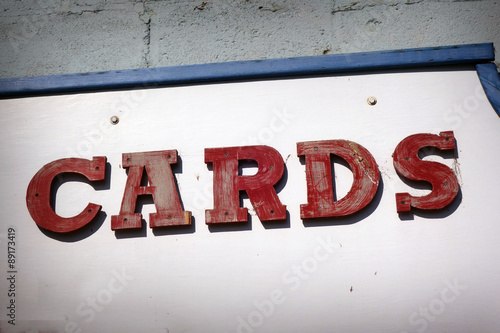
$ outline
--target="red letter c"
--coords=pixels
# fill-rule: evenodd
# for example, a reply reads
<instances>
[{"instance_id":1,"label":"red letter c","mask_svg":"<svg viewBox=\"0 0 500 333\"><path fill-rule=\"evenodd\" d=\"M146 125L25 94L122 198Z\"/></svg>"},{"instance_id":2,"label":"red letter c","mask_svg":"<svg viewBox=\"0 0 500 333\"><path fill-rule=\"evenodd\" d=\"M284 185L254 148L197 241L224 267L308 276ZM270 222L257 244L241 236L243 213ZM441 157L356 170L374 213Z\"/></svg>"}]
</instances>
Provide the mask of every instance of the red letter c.
<instances>
[{"instance_id":1,"label":"red letter c","mask_svg":"<svg viewBox=\"0 0 500 333\"><path fill-rule=\"evenodd\" d=\"M51 185L54 178L63 173L76 173L81 174L91 181L100 181L105 179L105 173L106 157L94 157L92 161L78 158L70 158L54 161L42 167L32 179L28 187L26 199L27 207L34 221L41 227L48 230L61 233L70 232L78 229L89 223L98 213L102 207L93 203L89 203L83 212L76 216L69 218L65 218L58 215L54 212L50 203L51 195Z\"/></svg>"}]
</instances>

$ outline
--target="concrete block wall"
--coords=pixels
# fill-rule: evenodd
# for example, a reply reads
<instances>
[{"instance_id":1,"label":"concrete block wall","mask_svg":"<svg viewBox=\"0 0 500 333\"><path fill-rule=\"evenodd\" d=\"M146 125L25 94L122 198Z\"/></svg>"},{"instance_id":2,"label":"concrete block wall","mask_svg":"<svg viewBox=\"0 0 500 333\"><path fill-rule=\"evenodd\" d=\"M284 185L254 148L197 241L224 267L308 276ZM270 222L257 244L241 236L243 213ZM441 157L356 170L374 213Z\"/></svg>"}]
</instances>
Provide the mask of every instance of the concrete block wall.
<instances>
[{"instance_id":1,"label":"concrete block wall","mask_svg":"<svg viewBox=\"0 0 500 333\"><path fill-rule=\"evenodd\" d=\"M71 73L246 60L303 56L476 43L493 42L500 50L500 0L457 1L449 0L326 0L297 1L273 0L223 0L201 1L150 0L138 1L114 0L0 0L0 78ZM497 51L496 61L498 67L500 59Z\"/></svg>"}]
</instances>

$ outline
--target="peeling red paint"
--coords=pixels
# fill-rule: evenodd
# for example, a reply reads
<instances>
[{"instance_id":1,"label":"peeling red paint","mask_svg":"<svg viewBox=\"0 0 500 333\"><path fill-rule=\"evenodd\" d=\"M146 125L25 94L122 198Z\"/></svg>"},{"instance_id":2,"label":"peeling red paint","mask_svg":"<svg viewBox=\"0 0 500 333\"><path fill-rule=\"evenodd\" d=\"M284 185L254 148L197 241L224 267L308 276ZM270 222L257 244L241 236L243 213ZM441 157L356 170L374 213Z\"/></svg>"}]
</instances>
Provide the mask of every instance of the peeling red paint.
<instances>
[{"instance_id":1,"label":"peeling red paint","mask_svg":"<svg viewBox=\"0 0 500 333\"><path fill-rule=\"evenodd\" d=\"M205 219L207 224L235 222L247 222L247 208L240 208L239 191L245 190L258 216L261 221L286 220L286 206L282 205L273 187L282 177L284 170L284 162L278 151L268 146L244 146L242 147L214 148L205 148L205 163L213 163L214 185L214 209L206 210ZM255 160L258 165L258 172L251 176L238 176L238 162L242 160Z\"/></svg>"},{"instance_id":2,"label":"peeling red paint","mask_svg":"<svg viewBox=\"0 0 500 333\"><path fill-rule=\"evenodd\" d=\"M307 192L307 203L300 205L300 215L302 219L345 216L353 214L367 206L375 196L380 182L380 173L375 160L368 150L355 142L344 140L297 142L297 155L305 157ZM282 178L285 167L282 157L278 151L268 146L239 146L241 147L205 148L205 162L213 165L214 208L205 210L205 220L207 224L242 222L248 221L248 209L240 206L240 192L245 190L260 221L281 221L287 218L286 206L281 203L274 187ZM170 165L177 163L178 155L177 150L159 151L122 154L122 166L129 171L119 214L111 217L111 230L142 228L142 213L135 213L138 195L151 195L157 211L149 215L150 228L191 224L191 212L183 210L172 170ZM444 208L454 200L459 190L457 177L452 169L441 163L421 160L417 154L422 147L435 147L442 150L455 150L455 142L453 131L438 134L413 134L400 142L393 154L395 170L402 176L411 180L426 181L432 184L431 194L418 197L405 193L396 193L397 212L408 212L412 207L431 210ZM80 173L90 181L105 180L106 157L94 157L92 161L75 158L62 159L50 163L41 168L28 185L26 200L28 209L35 222L41 227L56 232L68 232L80 228L94 219L102 206L90 203L81 214L71 218L62 218L56 214L50 204L52 179L63 173ZM353 173L353 183L348 193L341 200L334 201L334 193L331 164L331 155L339 156L348 163ZM239 175L239 163L245 160L254 160L259 167L255 175ZM149 184L140 186L145 169ZM454 168L458 170L458 162L454 159Z\"/></svg>"},{"instance_id":3,"label":"peeling red paint","mask_svg":"<svg viewBox=\"0 0 500 333\"><path fill-rule=\"evenodd\" d=\"M121 207L120 214L111 217L111 226L112 230L141 228L142 213L135 213L137 199L139 195L152 195L157 212L149 214L149 225L151 228L177 225L187 225L191 224L191 211L182 211L179 195L176 188L173 174L170 165L177 163L177 150L167 150L162 151L135 153L126 153L122 154L122 161L123 167L129 169L128 176ZM143 175L144 167L146 170L150 186L141 186L140 182Z\"/></svg>"},{"instance_id":4,"label":"peeling red paint","mask_svg":"<svg viewBox=\"0 0 500 333\"><path fill-rule=\"evenodd\" d=\"M396 193L397 213L409 212L412 207L427 210L432 210L444 208L452 202L458 194L459 188L458 180L452 169L441 163L430 161L423 161L418 156L419 150L424 147L435 147L441 150L455 150L455 140L453 131L442 132L438 135L430 134L417 134L407 137L398 144L393 155L395 170L402 176L411 180L426 181L432 184L432 191L427 195L418 197L412 196L408 193Z\"/></svg>"},{"instance_id":5,"label":"peeling red paint","mask_svg":"<svg viewBox=\"0 0 500 333\"><path fill-rule=\"evenodd\" d=\"M301 219L310 218L344 216L352 214L367 206L373 198L378 188L380 176L378 168L374 158L365 148L355 142L344 140L331 140L327 141L297 142L297 150L298 156L305 156L308 203L301 205ZM331 167L331 154L341 157L347 161L352 170L354 179L351 189L344 198L334 202L333 185Z\"/></svg>"},{"instance_id":6,"label":"peeling red paint","mask_svg":"<svg viewBox=\"0 0 500 333\"><path fill-rule=\"evenodd\" d=\"M102 208L100 205L89 203L85 209L78 215L70 218L65 218L60 216L55 213L50 203L51 197L51 186L54 179L59 175L65 173L75 173L83 175L90 181L101 181L105 179L106 157L93 157L93 161L79 158L69 158L57 160L49 163L40 169L32 179L27 190L26 202L30 214L38 226L48 230L61 233L70 232L79 229L93 220Z\"/></svg>"}]
</instances>

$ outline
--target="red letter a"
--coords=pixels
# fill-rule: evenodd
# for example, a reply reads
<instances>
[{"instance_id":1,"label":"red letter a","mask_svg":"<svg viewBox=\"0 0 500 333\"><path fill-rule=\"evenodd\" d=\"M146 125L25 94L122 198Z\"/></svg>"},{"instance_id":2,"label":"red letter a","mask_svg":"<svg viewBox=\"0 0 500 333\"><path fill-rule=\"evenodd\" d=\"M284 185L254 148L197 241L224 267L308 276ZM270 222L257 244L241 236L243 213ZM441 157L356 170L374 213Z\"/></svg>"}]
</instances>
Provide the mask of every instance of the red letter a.
<instances>
[{"instance_id":1,"label":"red letter a","mask_svg":"<svg viewBox=\"0 0 500 333\"><path fill-rule=\"evenodd\" d=\"M182 210L180 200L176 188L173 174L169 164L177 164L177 150L136 153L123 153L122 158L123 168L129 168L129 172L119 215L112 216L111 221L111 230L124 229L141 228L142 213L135 213L137 198L140 195L152 195L157 212L149 215L149 225L151 228L177 225L187 225L191 224L191 212ZM150 186L141 186L141 179L145 167L149 180Z\"/></svg>"}]
</instances>

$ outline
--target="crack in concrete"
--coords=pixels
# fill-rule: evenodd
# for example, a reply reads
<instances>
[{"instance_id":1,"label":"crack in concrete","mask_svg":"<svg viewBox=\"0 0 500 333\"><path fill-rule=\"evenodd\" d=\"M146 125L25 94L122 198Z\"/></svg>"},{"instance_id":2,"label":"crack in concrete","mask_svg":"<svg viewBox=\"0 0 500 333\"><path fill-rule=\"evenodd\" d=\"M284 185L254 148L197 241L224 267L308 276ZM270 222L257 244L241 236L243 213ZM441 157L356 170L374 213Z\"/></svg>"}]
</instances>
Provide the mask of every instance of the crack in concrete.
<instances>
[{"instance_id":1,"label":"crack in concrete","mask_svg":"<svg viewBox=\"0 0 500 333\"><path fill-rule=\"evenodd\" d=\"M146 63L146 68L148 68L150 67L149 58L150 51L151 35L151 18L150 16L148 20L146 23L147 28L146 31L146 35L144 38L144 40L146 44L146 51L144 55L145 65Z\"/></svg>"},{"instance_id":2,"label":"crack in concrete","mask_svg":"<svg viewBox=\"0 0 500 333\"><path fill-rule=\"evenodd\" d=\"M140 20L145 23L146 27L145 30L145 34L143 38L144 44L145 42L146 49L143 56L145 67L148 68L150 67L149 57L150 53L151 35L151 22L152 12L151 10L147 8L147 4L148 0L144 0L141 2L143 7L141 12L138 13L139 17Z\"/></svg>"},{"instance_id":3,"label":"crack in concrete","mask_svg":"<svg viewBox=\"0 0 500 333\"><path fill-rule=\"evenodd\" d=\"M103 12L120 12L124 10L118 9L106 9L82 9L77 11L66 9L68 10L50 11L45 12L40 10L28 13L20 13L9 15L3 15L0 12L0 18L15 18L32 17L34 18L42 16L47 16L54 17L52 16L76 15L80 16L84 13L90 13L97 14Z\"/></svg>"},{"instance_id":4,"label":"crack in concrete","mask_svg":"<svg viewBox=\"0 0 500 333\"><path fill-rule=\"evenodd\" d=\"M285 7L281 5L278 5L274 3L271 3L271 6L259 6L258 9L262 11L268 11L275 12L281 10L283 10Z\"/></svg>"},{"instance_id":5,"label":"crack in concrete","mask_svg":"<svg viewBox=\"0 0 500 333\"><path fill-rule=\"evenodd\" d=\"M343 12L357 11L362 10L366 8L371 8L379 6L388 6L392 7L400 5L403 6L407 5L408 6L415 4L424 3L439 3L462 2L480 2L486 0L436 0L432 1L420 0L400 0L388 1L384 2L384 0L375 0L375 2L367 3L361 3L358 1L354 1L348 4L340 5L336 5L336 1L333 0L333 4L331 12L332 16L336 13Z\"/></svg>"},{"instance_id":6,"label":"crack in concrete","mask_svg":"<svg viewBox=\"0 0 500 333\"><path fill-rule=\"evenodd\" d=\"M67 11L69 12L54 13L57 15L63 14L66 15L76 15L80 16L84 14L84 13L88 13L97 14L106 10L102 9L84 9L82 10L77 12L73 12Z\"/></svg>"},{"instance_id":7,"label":"crack in concrete","mask_svg":"<svg viewBox=\"0 0 500 333\"><path fill-rule=\"evenodd\" d=\"M126 2L117 2L113 3L105 1L101 3L80 5L75 3L72 4L69 0L53 0L54 4L50 6L44 6L38 1L34 1L37 5L32 8L17 10L9 8L0 9L0 17L4 18L15 17L21 17L42 15L46 16L69 15L81 15L84 13L91 13L95 14L107 11L126 11L131 9L135 3L130 1Z\"/></svg>"},{"instance_id":8,"label":"crack in concrete","mask_svg":"<svg viewBox=\"0 0 500 333\"><path fill-rule=\"evenodd\" d=\"M352 2L349 4L340 6L332 8L331 13L333 16L335 13L344 12L359 11L364 9L366 8L370 8L378 6L388 6L392 7L396 6L400 4L399 2L389 3L383 3L379 2L371 3L360 4L359 2ZM411 3L415 3L423 1L424 0L417 0L413 2Z\"/></svg>"}]
</instances>

